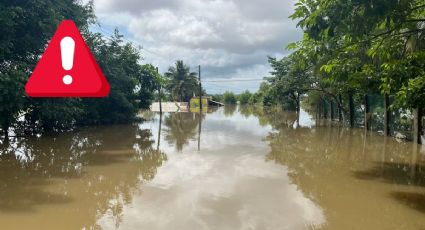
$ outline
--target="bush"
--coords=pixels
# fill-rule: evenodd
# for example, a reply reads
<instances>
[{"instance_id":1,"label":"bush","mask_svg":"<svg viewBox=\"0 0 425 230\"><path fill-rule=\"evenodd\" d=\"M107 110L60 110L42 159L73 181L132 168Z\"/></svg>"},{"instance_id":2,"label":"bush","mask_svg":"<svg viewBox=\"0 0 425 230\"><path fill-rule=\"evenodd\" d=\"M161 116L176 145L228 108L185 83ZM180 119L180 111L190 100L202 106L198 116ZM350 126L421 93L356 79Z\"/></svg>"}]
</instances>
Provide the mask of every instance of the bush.
<instances>
[{"instance_id":1,"label":"bush","mask_svg":"<svg viewBox=\"0 0 425 230\"><path fill-rule=\"evenodd\" d=\"M237 100L235 94L233 92L227 91L223 94L223 99L225 104L237 104Z\"/></svg>"},{"instance_id":2,"label":"bush","mask_svg":"<svg viewBox=\"0 0 425 230\"><path fill-rule=\"evenodd\" d=\"M238 99L239 98L240 105L241 104L248 104L250 101L250 99L252 95L247 89L246 91L245 91L239 95Z\"/></svg>"}]
</instances>

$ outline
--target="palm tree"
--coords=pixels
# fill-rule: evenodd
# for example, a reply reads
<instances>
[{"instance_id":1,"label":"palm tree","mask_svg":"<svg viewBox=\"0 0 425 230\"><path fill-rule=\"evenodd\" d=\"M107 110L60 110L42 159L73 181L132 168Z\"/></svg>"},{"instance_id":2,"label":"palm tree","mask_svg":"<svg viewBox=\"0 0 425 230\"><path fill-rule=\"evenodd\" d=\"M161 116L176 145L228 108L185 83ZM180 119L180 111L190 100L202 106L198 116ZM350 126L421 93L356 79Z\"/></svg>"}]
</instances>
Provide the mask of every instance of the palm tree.
<instances>
[{"instance_id":1,"label":"palm tree","mask_svg":"<svg viewBox=\"0 0 425 230\"><path fill-rule=\"evenodd\" d=\"M176 151L181 152L184 146L188 144L190 140L195 140L200 122L199 118L200 114L196 113L171 113L164 119L165 129L165 139L170 145L175 143Z\"/></svg>"},{"instance_id":2,"label":"palm tree","mask_svg":"<svg viewBox=\"0 0 425 230\"><path fill-rule=\"evenodd\" d=\"M185 101L189 101L195 92L197 92L198 82L197 77L197 73L193 72L190 72L190 68L184 64L182 60L177 60L174 66L170 66L168 72L164 74L168 78L169 82L167 87L172 96L174 100Z\"/></svg>"}]
</instances>

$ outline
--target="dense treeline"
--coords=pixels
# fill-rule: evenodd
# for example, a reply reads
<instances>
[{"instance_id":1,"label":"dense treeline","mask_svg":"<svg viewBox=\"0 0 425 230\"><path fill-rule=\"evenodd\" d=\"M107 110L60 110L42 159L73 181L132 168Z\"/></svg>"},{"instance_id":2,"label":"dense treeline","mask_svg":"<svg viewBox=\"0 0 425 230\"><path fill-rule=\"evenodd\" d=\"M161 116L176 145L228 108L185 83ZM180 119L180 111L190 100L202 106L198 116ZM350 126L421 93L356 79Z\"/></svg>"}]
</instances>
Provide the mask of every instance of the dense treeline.
<instances>
[{"instance_id":1,"label":"dense treeline","mask_svg":"<svg viewBox=\"0 0 425 230\"><path fill-rule=\"evenodd\" d=\"M96 22L92 2L84 5L77 1L24 0L26 1L0 1L0 8L0 70L0 128L7 137L12 126L16 136L20 133L30 134L42 131L55 131L66 130L79 125L106 124L128 122L135 118L135 114L139 108L147 108L153 99L153 93L163 81L153 66L139 64L141 59L140 50L129 43L124 43L121 36L116 30L113 36L106 38L100 34L91 32L88 27ZM81 98L28 98L24 91L24 86L28 78L39 59L60 22L65 19L71 19L76 23L104 74L111 86L111 91L108 97L99 99Z\"/></svg>"},{"instance_id":2,"label":"dense treeline","mask_svg":"<svg viewBox=\"0 0 425 230\"><path fill-rule=\"evenodd\" d=\"M319 108L324 102L333 105L338 108L349 117L353 117L353 105L356 101L362 103L363 111L368 112L368 95L377 94L383 95L385 99L385 112L389 109L406 109L415 111L416 117L420 117L422 109L425 105L425 3L421 0L402 0L394 1L382 0L368 1L346 0L299 0L294 13L291 18L298 21L298 26L305 32L302 40L289 45L288 48L294 50L292 54L281 59L269 58L269 63L273 69L272 76L267 78L259 92L263 104L284 104L289 108L299 109L301 98L307 94L310 103Z\"/></svg>"},{"instance_id":3,"label":"dense treeline","mask_svg":"<svg viewBox=\"0 0 425 230\"><path fill-rule=\"evenodd\" d=\"M218 94L212 95L211 94L212 100L224 103L230 105L234 105L238 103L242 105L246 105L248 104L250 105L257 104L252 101L253 99L256 95L252 94L250 91L246 90L239 94L236 94L230 91L226 91L222 94Z\"/></svg>"}]
</instances>

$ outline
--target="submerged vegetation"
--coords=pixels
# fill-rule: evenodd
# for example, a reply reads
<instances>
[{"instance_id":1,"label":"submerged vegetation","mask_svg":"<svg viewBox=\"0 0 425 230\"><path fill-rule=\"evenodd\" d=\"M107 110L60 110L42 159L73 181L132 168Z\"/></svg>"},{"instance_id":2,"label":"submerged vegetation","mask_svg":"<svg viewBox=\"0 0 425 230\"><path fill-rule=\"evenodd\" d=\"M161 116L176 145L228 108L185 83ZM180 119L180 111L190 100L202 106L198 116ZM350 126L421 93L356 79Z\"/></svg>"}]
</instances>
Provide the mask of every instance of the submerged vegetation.
<instances>
[{"instance_id":1,"label":"submerged vegetation","mask_svg":"<svg viewBox=\"0 0 425 230\"><path fill-rule=\"evenodd\" d=\"M233 92L227 91L223 94L223 99L224 103L229 104L235 104L237 103L237 99L236 95Z\"/></svg>"},{"instance_id":2,"label":"submerged vegetation","mask_svg":"<svg viewBox=\"0 0 425 230\"><path fill-rule=\"evenodd\" d=\"M130 43L126 43L117 30L110 38L92 31L89 27L96 24L92 1L85 5L77 1L62 1L53 2L45 1L0 2L1 28L3 35L0 39L0 112L0 129L6 137L12 126L14 135L66 130L83 125L126 123L133 121L138 110L149 108L153 100L164 99L187 102L194 96L207 93L200 86L197 74L179 59L162 77L155 66L141 63L142 57L141 50ZM291 17L304 32L303 39L287 46L293 52L284 58L268 57L272 72L262 82L258 91L254 93L246 91L238 95L231 92L212 96L213 100L231 104L247 104L269 106L281 106L287 110L299 111L302 103L321 117L344 120L351 126L359 124L369 128L371 116L383 120L384 133L391 134L388 125L391 116L415 117L414 128L419 135L422 129L421 120L425 101L425 6L421 0L389 1L385 0L367 1L299 0ZM71 19L76 22L111 86L111 92L108 97L100 99L75 98L69 99L53 99L31 98L24 96L24 85L58 25L64 19ZM370 111L372 106L378 107L375 111Z\"/></svg>"},{"instance_id":3,"label":"submerged vegetation","mask_svg":"<svg viewBox=\"0 0 425 230\"><path fill-rule=\"evenodd\" d=\"M270 90L278 92L272 97L277 103L286 99L296 103L300 95L319 92L322 97L338 100L338 95L355 94L386 94L394 96L393 108L413 108L425 106L425 67L425 6L422 1L392 1L380 0L373 3L353 1L331 1L327 0L305 1L301 0L296 5L296 9L291 18L299 21L298 26L304 30L304 40L288 45L294 52L290 55L282 59L268 58L273 69L272 77L267 79L271 86Z\"/></svg>"},{"instance_id":4,"label":"submerged vegetation","mask_svg":"<svg viewBox=\"0 0 425 230\"><path fill-rule=\"evenodd\" d=\"M0 2L0 16L1 30L3 35L0 40L0 130L6 138L11 134L15 136L36 134L41 132L60 131L70 130L79 126L124 123L130 123L135 120L137 111L149 108L153 101L159 97L174 100L189 101L192 96L199 91L197 73L192 72L182 61L177 61L164 76L159 75L157 67L150 64L141 64L142 57L141 50L133 44L124 42L125 38L116 30L113 35L106 37L102 33L92 32L89 28L97 24L93 9L93 2L84 5L77 1L61 1L56 2L46 1L36 1ZM46 45L63 19L71 19L76 23L111 87L110 94L104 98L33 98L27 97L24 91L24 85L45 49ZM156 93L164 88L160 95Z\"/></svg>"},{"instance_id":5,"label":"submerged vegetation","mask_svg":"<svg viewBox=\"0 0 425 230\"><path fill-rule=\"evenodd\" d=\"M284 105L287 109L299 110L301 98L306 97L309 104L314 110L326 118L328 114L334 119L335 110L339 111L339 118L345 117L349 118L351 127L355 125L356 104L361 104L360 109L365 113L363 125L368 128L371 116L370 107L370 95L382 95L382 111L386 125L389 121L390 111L409 110L414 112L416 133L421 134L421 120L423 109L425 105L425 6L422 0L410 0L394 1L380 0L371 2L363 1L300 0L296 5L296 9L291 18L298 21L298 25L304 32L303 39L288 46L293 52L289 55L281 59L269 57L269 62L273 70L270 77L266 78L257 95L260 100L252 99L253 104L259 101L264 105ZM385 133L391 132L386 128Z\"/></svg>"},{"instance_id":6,"label":"submerged vegetation","mask_svg":"<svg viewBox=\"0 0 425 230\"><path fill-rule=\"evenodd\" d=\"M67 130L77 125L124 123L133 120L139 108L148 108L153 98L153 93L160 81L151 67L138 64L141 57L140 50L130 43L125 43L122 36L117 31L110 37L105 37L98 33L91 32L88 28L96 22L92 3L83 6L77 1L62 1L2 1L0 5L1 29L3 35L0 39L0 112L0 126L4 135L8 136L10 127L14 127L14 133L21 132L27 134L43 131L56 131ZM30 98L25 96L24 85L43 52L47 43L52 36L60 22L65 19L71 19L76 23L104 74L111 86L111 91L108 97L99 99L77 98L52 99L44 98Z\"/></svg>"}]
</instances>

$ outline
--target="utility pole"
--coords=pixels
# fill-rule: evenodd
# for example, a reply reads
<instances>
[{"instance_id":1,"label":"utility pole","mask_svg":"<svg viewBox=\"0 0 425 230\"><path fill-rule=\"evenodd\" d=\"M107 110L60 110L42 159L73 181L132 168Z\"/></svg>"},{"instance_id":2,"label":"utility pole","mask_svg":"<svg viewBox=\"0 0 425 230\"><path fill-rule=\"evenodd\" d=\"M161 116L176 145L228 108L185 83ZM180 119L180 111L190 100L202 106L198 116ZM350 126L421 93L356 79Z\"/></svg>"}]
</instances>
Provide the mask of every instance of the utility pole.
<instances>
[{"instance_id":1,"label":"utility pole","mask_svg":"<svg viewBox=\"0 0 425 230\"><path fill-rule=\"evenodd\" d=\"M199 91L200 107L199 116L199 120L198 141L198 151L200 151L200 140L201 136L202 116L202 92L201 75L201 67L199 64L198 68L198 72L199 86Z\"/></svg>"},{"instance_id":2,"label":"utility pole","mask_svg":"<svg viewBox=\"0 0 425 230\"><path fill-rule=\"evenodd\" d=\"M199 92L200 106L200 110L202 113L202 91L201 76L201 67L199 64L198 68L198 72L199 84Z\"/></svg>"},{"instance_id":3,"label":"utility pole","mask_svg":"<svg viewBox=\"0 0 425 230\"><path fill-rule=\"evenodd\" d=\"M160 113L162 116L162 102L161 87L162 87L161 82L159 82L158 91L159 103ZM159 70L157 66L156 69L156 70L159 75Z\"/></svg>"}]
</instances>

